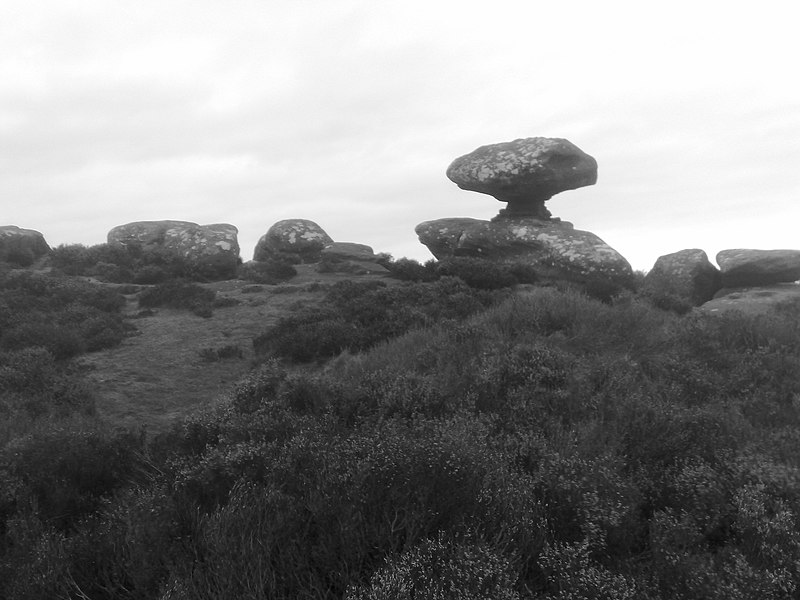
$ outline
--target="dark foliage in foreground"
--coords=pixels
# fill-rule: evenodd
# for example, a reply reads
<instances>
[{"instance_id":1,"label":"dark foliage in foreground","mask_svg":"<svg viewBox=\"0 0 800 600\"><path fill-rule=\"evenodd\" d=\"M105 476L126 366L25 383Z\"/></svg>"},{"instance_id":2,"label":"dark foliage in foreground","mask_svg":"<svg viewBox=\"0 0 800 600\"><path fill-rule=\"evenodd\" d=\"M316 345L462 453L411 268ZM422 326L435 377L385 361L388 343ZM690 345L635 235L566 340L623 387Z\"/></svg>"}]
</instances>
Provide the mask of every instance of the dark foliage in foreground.
<instances>
[{"instance_id":1,"label":"dark foliage in foreground","mask_svg":"<svg viewBox=\"0 0 800 600\"><path fill-rule=\"evenodd\" d=\"M374 336L363 353L358 345L319 367L303 367L267 358L216 407L197 414L147 445L136 435L85 426L84 418L58 425L46 419L6 442L0 454L0 597L211 599L234 598L286 598L409 599L413 598L660 599L796 598L800 587L800 306L787 306L769 315L675 315L628 296L604 303L575 292L536 287L512 296L487 296L450 277L433 283L366 288L351 283L331 290L328 300L333 315L348 314Z\"/></svg>"}]
</instances>

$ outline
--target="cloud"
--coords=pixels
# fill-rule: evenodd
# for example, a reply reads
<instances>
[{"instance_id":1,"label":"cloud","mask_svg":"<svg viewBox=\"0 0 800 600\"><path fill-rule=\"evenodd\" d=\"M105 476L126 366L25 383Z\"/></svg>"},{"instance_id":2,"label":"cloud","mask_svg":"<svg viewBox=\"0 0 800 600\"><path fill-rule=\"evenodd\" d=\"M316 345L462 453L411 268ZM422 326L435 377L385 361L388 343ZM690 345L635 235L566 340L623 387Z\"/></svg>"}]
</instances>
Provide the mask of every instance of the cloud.
<instances>
[{"instance_id":1,"label":"cloud","mask_svg":"<svg viewBox=\"0 0 800 600\"><path fill-rule=\"evenodd\" d=\"M270 3L244 0L234 6L210 0L121 4L84 0L66 4L44 0L11 0L0 5L0 196L5 199L4 220L43 231L54 242L97 243L111 227L130 220L169 218L237 224L246 259L259 236L277 219L296 217L315 219L336 238L364 242L399 256L427 257L412 230L422 220L456 215L489 218L501 207L494 199L459 190L443 176L450 161L480 145L533 135L566 137L597 158L601 172L597 186L560 195L551 201L552 212L604 237L644 269L660 254L715 240L754 244L766 227L774 244L790 245L797 216L800 91L792 73L798 49L791 18L729 6L723 12L680 0L659 6L638 2L527 3L499 0L490 7L468 1L444 10L434 3L413 0Z\"/></svg>"}]
</instances>

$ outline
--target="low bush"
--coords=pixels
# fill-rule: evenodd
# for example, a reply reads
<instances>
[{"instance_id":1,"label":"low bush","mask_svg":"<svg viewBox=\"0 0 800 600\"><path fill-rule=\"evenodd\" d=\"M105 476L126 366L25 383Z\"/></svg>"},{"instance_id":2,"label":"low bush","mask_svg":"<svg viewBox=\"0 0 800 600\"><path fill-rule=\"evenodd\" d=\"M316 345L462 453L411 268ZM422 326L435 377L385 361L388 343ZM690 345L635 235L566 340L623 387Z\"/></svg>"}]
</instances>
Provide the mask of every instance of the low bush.
<instances>
[{"instance_id":1,"label":"low bush","mask_svg":"<svg viewBox=\"0 0 800 600\"><path fill-rule=\"evenodd\" d=\"M238 273L238 278L247 281L255 283L272 285L290 280L298 274L293 262L284 258L272 258L264 261L254 262L249 262L240 266Z\"/></svg>"},{"instance_id":2,"label":"low bush","mask_svg":"<svg viewBox=\"0 0 800 600\"><path fill-rule=\"evenodd\" d=\"M489 305L492 300L490 295L470 288L455 278L444 278L432 283L408 283L404 285L388 287L378 282L362 283L343 281L332 286L319 307L303 309L296 314L280 320L273 329L255 338L253 342L256 353L261 356L274 355L300 363L329 358L345 350L358 352L417 327L421 327L443 319L462 319Z\"/></svg>"},{"instance_id":3,"label":"low bush","mask_svg":"<svg viewBox=\"0 0 800 600\"><path fill-rule=\"evenodd\" d=\"M46 348L57 359L66 359L82 353L115 346L126 336L127 328L119 311L126 301L118 292L97 285L61 278L22 273L6 276L0 283L0 350L18 350L37 346Z\"/></svg>"}]
</instances>

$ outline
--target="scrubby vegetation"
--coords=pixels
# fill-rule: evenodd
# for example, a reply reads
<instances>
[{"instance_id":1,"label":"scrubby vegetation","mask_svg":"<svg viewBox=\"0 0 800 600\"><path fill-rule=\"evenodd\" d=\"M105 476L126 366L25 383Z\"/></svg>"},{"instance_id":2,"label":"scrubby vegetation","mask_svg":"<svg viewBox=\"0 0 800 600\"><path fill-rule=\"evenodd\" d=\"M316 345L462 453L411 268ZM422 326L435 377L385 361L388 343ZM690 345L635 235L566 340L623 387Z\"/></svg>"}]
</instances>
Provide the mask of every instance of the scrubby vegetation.
<instances>
[{"instance_id":1,"label":"scrubby vegetation","mask_svg":"<svg viewBox=\"0 0 800 600\"><path fill-rule=\"evenodd\" d=\"M179 253L162 248L143 248L135 246L123 246L116 244L100 244L87 247L79 244L71 244L55 247L50 254L50 262L54 268L65 274L95 277L103 281L117 283L158 284L177 278L198 281L212 281L226 278L237 268L225 262L202 264L188 260Z\"/></svg>"},{"instance_id":2,"label":"scrubby vegetation","mask_svg":"<svg viewBox=\"0 0 800 600\"><path fill-rule=\"evenodd\" d=\"M662 599L797 598L800 587L800 305L787 305L768 315L675 313L631 293L603 294L538 286L493 290L495 277L479 270L471 285L468 271L388 285L344 282L332 286L316 309L308 307L254 337L259 362L225 399L154 438L97 424L78 373L56 371L58 362L44 346L6 347L0 375L4 411L17 415L16 425L7 425L0 454L0 598L216 599L229 598L463 599ZM6 287L2 314L7 321L22 313L13 300L19 283ZM228 349L208 349L208 360L224 359ZM31 389L40 407L30 411L24 397Z\"/></svg>"}]
</instances>

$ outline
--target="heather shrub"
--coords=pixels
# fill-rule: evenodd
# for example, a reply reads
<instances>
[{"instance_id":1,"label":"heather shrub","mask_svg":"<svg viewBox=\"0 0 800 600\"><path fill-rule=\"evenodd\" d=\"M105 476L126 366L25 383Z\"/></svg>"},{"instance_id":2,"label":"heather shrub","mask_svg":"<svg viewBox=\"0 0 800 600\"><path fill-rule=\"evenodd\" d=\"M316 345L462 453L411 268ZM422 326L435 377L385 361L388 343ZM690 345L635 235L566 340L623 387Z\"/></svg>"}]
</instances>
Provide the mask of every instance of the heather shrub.
<instances>
[{"instance_id":1,"label":"heather shrub","mask_svg":"<svg viewBox=\"0 0 800 600\"><path fill-rule=\"evenodd\" d=\"M97 511L112 492L130 480L136 471L142 441L136 436L123 432L112 434L98 429L46 426L9 442L2 450L2 468L4 479L17 481L13 500L18 513L28 510L60 531L68 531L83 517Z\"/></svg>"},{"instance_id":2,"label":"heather shrub","mask_svg":"<svg viewBox=\"0 0 800 600\"><path fill-rule=\"evenodd\" d=\"M125 246L117 244L100 244L88 247L76 244L59 246L51 251L50 260L54 268L67 275L93 276L113 283L132 282L142 284L155 284L174 279L185 279L204 281L224 279L234 275L238 266L230 257L223 257L216 261L192 262L177 252L162 248L153 248L143 249L135 245Z\"/></svg>"},{"instance_id":3,"label":"heather shrub","mask_svg":"<svg viewBox=\"0 0 800 600\"><path fill-rule=\"evenodd\" d=\"M438 262L437 271L441 276L453 276L458 277L471 287L488 290L498 289L512 286L518 283L532 283L536 281L536 275L534 271L521 266L513 266L484 259L471 257L454 257Z\"/></svg>"},{"instance_id":4,"label":"heather shrub","mask_svg":"<svg viewBox=\"0 0 800 600\"><path fill-rule=\"evenodd\" d=\"M92 351L117 345L126 336L126 327L119 312L126 300L116 291L102 288L92 284L60 278L24 273L5 277L0 284L0 350L18 350L37 346L46 348L57 359L66 359L88 351Z\"/></svg>"},{"instance_id":5,"label":"heather shrub","mask_svg":"<svg viewBox=\"0 0 800 600\"><path fill-rule=\"evenodd\" d=\"M285 257L277 257L266 260L255 262L249 262L240 266L238 272L238 278L243 280L261 284L275 284L287 281L297 275L297 269L292 265L297 264Z\"/></svg>"},{"instance_id":6,"label":"heather shrub","mask_svg":"<svg viewBox=\"0 0 800 600\"><path fill-rule=\"evenodd\" d=\"M292 316L281 319L274 328L255 338L253 342L256 353L262 356L272 355L298 362L306 362L329 358L345 350L359 352L389 338L397 336L415 327L421 327L442 319L462 319L482 309L492 301L492 297L484 292L473 290L455 278L444 278L433 283L410 283L389 287L377 282L361 284L350 281L338 282L331 287L320 307L302 309Z\"/></svg>"},{"instance_id":7,"label":"heather shrub","mask_svg":"<svg viewBox=\"0 0 800 600\"><path fill-rule=\"evenodd\" d=\"M391 559L371 577L369 584L359 588L351 588L346 595L347 600L447 600L453 598L468 600L482 600L488 598L500 600L514 600L520 597L514 586L516 579L508 559L497 553L484 543L456 540L441 533L434 538L429 538L397 557Z\"/></svg>"},{"instance_id":8,"label":"heather shrub","mask_svg":"<svg viewBox=\"0 0 800 600\"><path fill-rule=\"evenodd\" d=\"M437 262L432 259L422 264L416 260L405 258L401 258L396 260L388 260L380 263L388 269L392 277L404 281L429 282L438 279L440 275L437 270Z\"/></svg>"},{"instance_id":9,"label":"heather shrub","mask_svg":"<svg viewBox=\"0 0 800 600\"><path fill-rule=\"evenodd\" d=\"M49 351L39 346L16 351L0 353L0 415L9 422L13 416L24 415L32 419L48 416L64 417L74 413L90 415L94 413L95 399L90 387L77 376L75 369L59 363ZM4 441L4 436L0 435L0 442Z\"/></svg>"}]
</instances>

